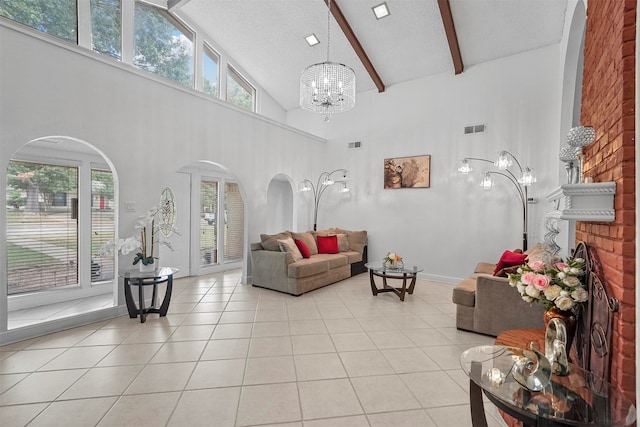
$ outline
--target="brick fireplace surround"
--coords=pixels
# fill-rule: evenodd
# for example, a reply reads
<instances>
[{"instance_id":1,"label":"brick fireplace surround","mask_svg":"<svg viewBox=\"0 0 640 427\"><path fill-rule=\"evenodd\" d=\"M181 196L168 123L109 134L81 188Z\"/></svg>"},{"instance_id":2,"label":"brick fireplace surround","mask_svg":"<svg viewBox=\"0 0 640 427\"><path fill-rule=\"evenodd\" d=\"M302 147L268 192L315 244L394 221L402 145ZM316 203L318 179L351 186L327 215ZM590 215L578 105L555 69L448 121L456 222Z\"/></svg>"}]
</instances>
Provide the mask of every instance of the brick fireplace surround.
<instances>
[{"instance_id":1,"label":"brick fireplace surround","mask_svg":"<svg viewBox=\"0 0 640 427\"><path fill-rule=\"evenodd\" d=\"M589 0L587 10L581 116L581 124L596 129L596 141L584 149L584 176L593 178L595 182L616 181L615 210L615 221L611 223L578 222L576 228L576 240L586 242L599 266L599 273L610 296L620 300L620 311L614 315L612 346L611 382L634 401L636 397L635 346L635 228L635 86L636 72L635 65L637 0Z\"/></svg>"}]
</instances>

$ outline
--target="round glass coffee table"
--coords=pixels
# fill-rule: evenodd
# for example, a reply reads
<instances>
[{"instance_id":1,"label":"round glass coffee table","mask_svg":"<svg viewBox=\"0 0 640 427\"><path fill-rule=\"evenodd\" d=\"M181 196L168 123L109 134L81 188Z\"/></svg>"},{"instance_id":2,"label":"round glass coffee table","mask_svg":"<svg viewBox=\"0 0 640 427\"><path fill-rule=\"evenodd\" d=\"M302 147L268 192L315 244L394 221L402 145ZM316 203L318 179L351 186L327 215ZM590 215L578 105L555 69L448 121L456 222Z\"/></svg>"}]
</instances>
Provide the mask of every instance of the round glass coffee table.
<instances>
[{"instance_id":1,"label":"round glass coffee table","mask_svg":"<svg viewBox=\"0 0 640 427\"><path fill-rule=\"evenodd\" d=\"M389 268L379 264L368 263L364 266L369 270L371 287L373 295L376 296L378 293L391 292L395 293L403 302L406 293L412 294L414 290L417 276L423 269L416 266L409 268ZM388 279L393 279L402 280L402 286L398 287L390 286L388 283ZM378 288L375 283L375 277L379 277L382 278L382 288ZM410 280L408 288L407 286L408 280Z\"/></svg>"},{"instance_id":2,"label":"round glass coffee table","mask_svg":"<svg viewBox=\"0 0 640 427\"><path fill-rule=\"evenodd\" d=\"M521 421L526 426L539 426L624 427L633 424L637 418L634 403L611 384L570 362L568 374L562 376L553 374L549 383L541 391L532 391L520 385L513 376L512 372L515 361L522 357L522 350L512 347L486 345L471 348L462 353L460 359L461 367L470 379L470 402L473 427L487 427L482 393L501 410Z\"/></svg>"}]
</instances>

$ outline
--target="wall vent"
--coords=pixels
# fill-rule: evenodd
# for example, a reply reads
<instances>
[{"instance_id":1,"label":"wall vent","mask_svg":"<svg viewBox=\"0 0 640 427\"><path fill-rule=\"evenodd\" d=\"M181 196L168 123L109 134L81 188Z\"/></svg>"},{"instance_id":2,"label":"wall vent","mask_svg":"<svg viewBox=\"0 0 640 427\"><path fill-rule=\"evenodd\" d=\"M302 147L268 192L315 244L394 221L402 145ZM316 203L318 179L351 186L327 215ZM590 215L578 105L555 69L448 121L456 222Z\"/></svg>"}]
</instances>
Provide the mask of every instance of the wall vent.
<instances>
[{"instance_id":1,"label":"wall vent","mask_svg":"<svg viewBox=\"0 0 640 427\"><path fill-rule=\"evenodd\" d=\"M464 134L480 133L485 132L486 128L487 127L483 124L478 124L480 125L465 126L464 129Z\"/></svg>"},{"instance_id":2,"label":"wall vent","mask_svg":"<svg viewBox=\"0 0 640 427\"><path fill-rule=\"evenodd\" d=\"M348 149L357 149L361 148L361 141L356 141L358 142L349 142L348 145Z\"/></svg>"}]
</instances>

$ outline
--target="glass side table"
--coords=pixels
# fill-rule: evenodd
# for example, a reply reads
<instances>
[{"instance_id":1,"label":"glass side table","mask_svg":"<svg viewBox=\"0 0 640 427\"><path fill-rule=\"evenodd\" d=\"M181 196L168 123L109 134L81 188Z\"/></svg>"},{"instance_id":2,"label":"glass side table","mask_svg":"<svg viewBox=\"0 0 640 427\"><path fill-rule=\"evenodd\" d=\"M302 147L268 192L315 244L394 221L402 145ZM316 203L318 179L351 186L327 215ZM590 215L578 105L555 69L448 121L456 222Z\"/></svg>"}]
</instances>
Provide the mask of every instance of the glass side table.
<instances>
[{"instance_id":1,"label":"glass side table","mask_svg":"<svg viewBox=\"0 0 640 427\"><path fill-rule=\"evenodd\" d=\"M468 349L460 357L461 366L470 379L470 399L473 427L487 427L485 416L482 393L500 409L513 417L522 421L525 426L539 426L624 427L633 424L636 419L636 410L633 402L607 382L573 364L569 365L569 374L565 376L552 375L551 380L545 388L538 392L529 391L518 383L511 373L515 360L522 355L522 349L502 346L481 346Z\"/></svg>"},{"instance_id":2,"label":"glass side table","mask_svg":"<svg viewBox=\"0 0 640 427\"><path fill-rule=\"evenodd\" d=\"M368 263L364 265L369 270L372 293L375 297L378 293L389 292L394 292L403 302L406 293L412 294L414 290L417 276L423 269L415 266L410 268L389 268L382 265L372 263ZM393 287L388 284L388 279L398 279L402 280L402 287ZM379 288L376 286L374 277L382 277L383 288ZM407 280L410 279L409 285L407 288Z\"/></svg>"},{"instance_id":3,"label":"glass side table","mask_svg":"<svg viewBox=\"0 0 640 427\"><path fill-rule=\"evenodd\" d=\"M179 270L175 268L165 267L157 267L154 271L148 272L141 272L137 269L127 271L120 276L124 278L124 285L125 297L127 308L130 318L140 317L140 322L145 323L147 313L157 313L162 317L166 316L169 307L172 291L173 275ZM157 299L157 285L166 282L167 284L165 295L160 308L156 307ZM152 293L151 306L147 308L144 307L144 286L153 286ZM138 286L138 308L133 299L131 288L133 286Z\"/></svg>"}]
</instances>

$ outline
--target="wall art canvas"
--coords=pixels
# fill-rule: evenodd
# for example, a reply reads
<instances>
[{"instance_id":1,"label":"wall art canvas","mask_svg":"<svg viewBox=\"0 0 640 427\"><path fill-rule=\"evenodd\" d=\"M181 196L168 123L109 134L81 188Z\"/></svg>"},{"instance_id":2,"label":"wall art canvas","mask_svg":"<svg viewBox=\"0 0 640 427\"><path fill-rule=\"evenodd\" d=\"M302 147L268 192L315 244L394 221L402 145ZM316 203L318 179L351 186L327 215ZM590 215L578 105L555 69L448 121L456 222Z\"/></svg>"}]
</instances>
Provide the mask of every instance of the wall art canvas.
<instances>
[{"instance_id":1,"label":"wall art canvas","mask_svg":"<svg viewBox=\"0 0 640 427\"><path fill-rule=\"evenodd\" d=\"M430 155L422 155L418 156L393 158L388 158L384 160L384 189L407 188L430 188Z\"/></svg>"}]
</instances>

